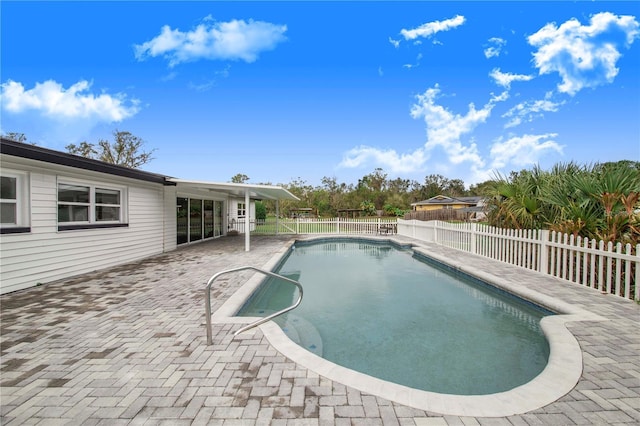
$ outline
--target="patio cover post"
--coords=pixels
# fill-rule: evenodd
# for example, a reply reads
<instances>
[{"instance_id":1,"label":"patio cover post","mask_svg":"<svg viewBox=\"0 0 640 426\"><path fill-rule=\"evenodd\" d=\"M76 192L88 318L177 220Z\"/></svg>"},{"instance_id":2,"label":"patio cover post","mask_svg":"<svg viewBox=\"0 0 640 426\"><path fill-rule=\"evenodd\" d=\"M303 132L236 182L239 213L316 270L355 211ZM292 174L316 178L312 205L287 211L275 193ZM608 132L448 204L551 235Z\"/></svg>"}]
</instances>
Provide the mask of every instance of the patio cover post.
<instances>
[{"instance_id":1,"label":"patio cover post","mask_svg":"<svg viewBox=\"0 0 640 426\"><path fill-rule=\"evenodd\" d=\"M245 250L246 252L250 251L250 195L248 187L245 191Z\"/></svg>"},{"instance_id":2,"label":"patio cover post","mask_svg":"<svg viewBox=\"0 0 640 426\"><path fill-rule=\"evenodd\" d=\"M276 199L276 205L275 203L276 211L276 227L275 234L278 235L279 223L279 199Z\"/></svg>"}]
</instances>

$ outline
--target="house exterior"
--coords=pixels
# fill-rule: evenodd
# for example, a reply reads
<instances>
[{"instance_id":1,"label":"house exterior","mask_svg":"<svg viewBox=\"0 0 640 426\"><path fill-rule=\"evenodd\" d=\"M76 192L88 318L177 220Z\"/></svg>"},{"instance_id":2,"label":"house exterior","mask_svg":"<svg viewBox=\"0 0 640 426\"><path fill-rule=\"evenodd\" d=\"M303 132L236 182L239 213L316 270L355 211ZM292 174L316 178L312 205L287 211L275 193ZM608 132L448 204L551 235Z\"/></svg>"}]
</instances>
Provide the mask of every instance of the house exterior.
<instances>
[{"instance_id":1,"label":"house exterior","mask_svg":"<svg viewBox=\"0 0 640 426\"><path fill-rule=\"evenodd\" d=\"M104 269L173 250L179 245L193 243L226 235L232 220L237 220L243 215L255 218L254 199L298 199L280 187L181 180L163 175L127 168L2 138L0 146L0 293L6 293L96 270ZM245 233L245 248L249 250L249 233Z\"/></svg>"},{"instance_id":2,"label":"house exterior","mask_svg":"<svg viewBox=\"0 0 640 426\"><path fill-rule=\"evenodd\" d=\"M414 219L419 220L452 220L481 221L486 218L485 209L485 201L481 196L463 197L448 197L443 195L439 195L426 200L411 204L412 211L405 214L405 219L408 220Z\"/></svg>"},{"instance_id":3,"label":"house exterior","mask_svg":"<svg viewBox=\"0 0 640 426\"><path fill-rule=\"evenodd\" d=\"M461 197L453 198L442 195L438 195L429 199L411 204L412 210L415 211L429 211L441 209L459 209L473 207L477 206L482 201L482 197L477 196L469 197Z\"/></svg>"}]
</instances>

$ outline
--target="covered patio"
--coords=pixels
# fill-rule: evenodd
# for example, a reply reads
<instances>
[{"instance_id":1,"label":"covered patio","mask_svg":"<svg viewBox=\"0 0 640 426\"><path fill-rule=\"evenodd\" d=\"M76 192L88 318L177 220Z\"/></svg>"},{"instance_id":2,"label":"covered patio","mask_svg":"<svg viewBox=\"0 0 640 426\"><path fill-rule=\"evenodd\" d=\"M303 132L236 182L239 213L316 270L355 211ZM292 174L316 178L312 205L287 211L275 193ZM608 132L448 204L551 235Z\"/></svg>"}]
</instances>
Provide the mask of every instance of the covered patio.
<instances>
[{"instance_id":1,"label":"covered patio","mask_svg":"<svg viewBox=\"0 0 640 426\"><path fill-rule=\"evenodd\" d=\"M243 199L246 206L248 206L252 200L271 200L275 201L276 209L276 225L279 218L279 201L284 200L299 201L299 198L294 195L287 190L278 186L262 185L258 185L239 183L225 183L171 178L167 178L167 181L175 183L177 191L186 190L194 190L210 194L212 196L224 197L228 199ZM251 243L250 228L246 225L244 235L244 241L245 251L249 251Z\"/></svg>"}]
</instances>

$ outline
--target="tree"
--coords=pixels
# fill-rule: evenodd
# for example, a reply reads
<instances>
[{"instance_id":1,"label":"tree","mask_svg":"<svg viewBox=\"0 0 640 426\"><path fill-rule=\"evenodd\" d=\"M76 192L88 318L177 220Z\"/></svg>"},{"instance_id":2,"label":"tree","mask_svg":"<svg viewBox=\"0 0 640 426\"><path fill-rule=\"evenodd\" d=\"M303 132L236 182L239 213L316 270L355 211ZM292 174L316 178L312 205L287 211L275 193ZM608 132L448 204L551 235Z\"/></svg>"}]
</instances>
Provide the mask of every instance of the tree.
<instances>
[{"instance_id":1,"label":"tree","mask_svg":"<svg viewBox=\"0 0 640 426\"><path fill-rule=\"evenodd\" d=\"M255 211L256 219L259 220L265 220L267 216L267 212L265 204L261 201L256 201L255 204Z\"/></svg>"},{"instance_id":2,"label":"tree","mask_svg":"<svg viewBox=\"0 0 640 426\"><path fill-rule=\"evenodd\" d=\"M640 186L640 165L636 162L622 161L618 163L597 164L593 166L581 166L574 163L557 164L549 171L543 171L538 167L511 173L509 178L500 177L491 191L488 219L491 225L510 228L545 229L612 242L630 243L634 246L640 242Z\"/></svg>"},{"instance_id":3,"label":"tree","mask_svg":"<svg viewBox=\"0 0 640 426\"><path fill-rule=\"evenodd\" d=\"M376 208L373 202L372 202L368 200L365 200L361 202L360 207L365 215L368 216L374 216L376 213Z\"/></svg>"},{"instance_id":4,"label":"tree","mask_svg":"<svg viewBox=\"0 0 640 426\"><path fill-rule=\"evenodd\" d=\"M110 142L106 140L99 140L97 145L83 141L79 145L71 144L66 146L67 151L72 154L130 168L137 168L147 163L153 159L151 155L156 150L146 151L141 150L144 142L141 138L134 135L127 131L119 131L116 129L113 133L114 141Z\"/></svg>"},{"instance_id":5,"label":"tree","mask_svg":"<svg viewBox=\"0 0 640 426\"><path fill-rule=\"evenodd\" d=\"M72 144L67 145L66 148L69 153L87 158L98 159L98 153L95 148L93 144L89 144L85 140L78 145Z\"/></svg>"},{"instance_id":6,"label":"tree","mask_svg":"<svg viewBox=\"0 0 640 426\"><path fill-rule=\"evenodd\" d=\"M445 195L445 190L449 184L449 180L445 177L439 174L432 174L425 177L424 189L423 194L425 200L440 195Z\"/></svg>"},{"instance_id":7,"label":"tree","mask_svg":"<svg viewBox=\"0 0 640 426\"><path fill-rule=\"evenodd\" d=\"M451 179L453 180L448 180L444 192L447 196L454 197L459 197L464 196L467 192L463 180L459 179Z\"/></svg>"},{"instance_id":8,"label":"tree","mask_svg":"<svg viewBox=\"0 0 640 426\"><path fill-rule=\"evenodd\" d=\"M26 143L27 142L27 138L25 134L24 133L14 132L6 132L3 136L8 139L18 142L22 143Z\"/></svg>"},{"instance_id":9,"label":"tree","mask_svg":"<svg viewBox=\"0 0 640 426\"><path fill-rule=\"evenodd\" d=\"M474 184L470 185L469 191L469 195L474 196L485 196L489 194L494 186L496 185L496 181L492 180L488 180L474 185Z\"/></svg>"},{"instance_id":10,"label":"tree","mask_svg":"<svg viewBox=\"0 0 640 426\"><path fill-rule=\"evenodd\" d=\"M245 183L250 179L247 175L239 173L238 173L231 178L231 182L234 183Z\"/></svg>"}]
</instances>

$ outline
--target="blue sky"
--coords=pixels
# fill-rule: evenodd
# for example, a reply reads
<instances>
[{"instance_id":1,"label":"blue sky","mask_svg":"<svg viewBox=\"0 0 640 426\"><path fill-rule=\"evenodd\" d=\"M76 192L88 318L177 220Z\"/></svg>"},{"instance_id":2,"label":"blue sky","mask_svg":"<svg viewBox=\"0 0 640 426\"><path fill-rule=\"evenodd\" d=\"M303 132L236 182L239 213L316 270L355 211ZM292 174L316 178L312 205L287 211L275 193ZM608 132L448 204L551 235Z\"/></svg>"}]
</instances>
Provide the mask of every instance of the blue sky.
<instances>
[{"instance_id":1,"label":"blue sky","mask_svg":"<svg viewBox=\"0 0 640 426\"><path fill-rule=\"evenodd\" d=\"M21 132L38 145L63 151L66 144L112 138L114 129L131 132L145 140L147 149L155 149L154 158L143 169L180 178L226 182L239 172L250 176L250 183L284 184L299 179L318 186L325 175L349 184L380 167L392 178L399 177L421 181L431 173L471 184L537 164L546 169L559 162L640 161L640 2L420 2L268 2L77 2L1 2L0 103L2 133Z\"/></svg>"}]
</instances>

